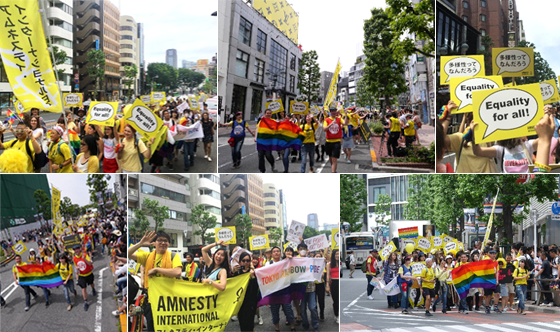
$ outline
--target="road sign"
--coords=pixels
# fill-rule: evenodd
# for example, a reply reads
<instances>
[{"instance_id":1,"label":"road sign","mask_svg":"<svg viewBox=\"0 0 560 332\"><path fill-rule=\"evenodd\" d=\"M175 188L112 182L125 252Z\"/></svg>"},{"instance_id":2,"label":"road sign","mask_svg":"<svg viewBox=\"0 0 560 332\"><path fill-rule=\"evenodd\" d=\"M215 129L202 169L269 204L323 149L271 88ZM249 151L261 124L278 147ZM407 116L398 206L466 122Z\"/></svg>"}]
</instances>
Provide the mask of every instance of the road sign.
<instances>
[{"instance_id":1,"label":"road sign","mask_svg":"<svg viewBox=\"0 0 560 332\"><path fill-rule=\"evenodd\" d=\"M559 202L554 202L552 205L552 212L556 215L560 214L560 207L558 203Z\"/></svg>"},{"instance_id":2,"label":"road sign","mask_svg":"<svg viewBox=\"0 0 560 332\"><path fill-rule=\"evenodd\" d=\"M75 84L75 89L79 89L79 84Z\"/></svg>"},{"instance_id":3,"label":"road sign","mask_svg":"<svg viewBox=\"0 0 560 332\"><path fill-rule=\"evenodd\" d=\"M79 79L79 73L76 73L74 76L75 79Z\"/></svg>"}]
</instances>

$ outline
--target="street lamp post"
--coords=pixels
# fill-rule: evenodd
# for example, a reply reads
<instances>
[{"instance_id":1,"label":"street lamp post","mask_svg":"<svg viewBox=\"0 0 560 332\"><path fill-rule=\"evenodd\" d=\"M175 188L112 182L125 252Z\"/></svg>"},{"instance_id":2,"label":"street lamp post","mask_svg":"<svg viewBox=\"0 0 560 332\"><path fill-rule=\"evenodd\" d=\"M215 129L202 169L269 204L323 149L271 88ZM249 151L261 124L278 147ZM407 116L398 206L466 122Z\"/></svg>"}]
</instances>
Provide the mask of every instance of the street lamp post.
<instances>
[{"instance_id":1,"label":"street lamp post","mask_svg":"<svg viewBox=\"0 0 560 332\"><path fill-rule=\"evenodd\" d=\"M265 88L266 92L271 92L273 96L273 100L276 99L276 93L277 89L276 86L278 78L285 75L286 71L285 70L279 71L273 71L271 72L268 68L265 73L267 76L269 80L269 87Z\"/></svg>"}]
</instances>

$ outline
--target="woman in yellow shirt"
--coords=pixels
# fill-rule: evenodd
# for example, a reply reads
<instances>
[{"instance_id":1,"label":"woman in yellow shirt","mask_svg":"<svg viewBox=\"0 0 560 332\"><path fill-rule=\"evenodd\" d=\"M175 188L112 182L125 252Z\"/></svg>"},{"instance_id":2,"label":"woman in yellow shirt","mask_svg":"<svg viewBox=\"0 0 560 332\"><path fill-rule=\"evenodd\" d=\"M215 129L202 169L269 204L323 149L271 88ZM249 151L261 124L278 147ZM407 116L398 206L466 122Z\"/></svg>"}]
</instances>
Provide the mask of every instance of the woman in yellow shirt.
<instances>
[{"instance_id":1,"label":"woman in yellow shirt","mask_svg":"<svg viewBox=\"0 0 560 332\"><path fill-rule=\"evenodd\" d=\"M430 258L427 258L425 262L426 262L426 268L423 269L420 277L422 282L423 294L425 298L425 305L426 311L425 316L433 316L429 310L431 305L431 301L435 296L435 289L434 291L436 274L432 266L434 261Z\"/></svg>"},{"instance_id":2,"label":"woman in yellow shirt","mask_svg":"<svg viewBox=\"0 0 560 332\"><path fill-rule=\"evenodd\" d=\"M518 268L515 269L512 276L513 276L514 281L519 302L517 312L522 315L525 315L525 303L527 288L527 279L529 278L529 274L525 267L526 265L526 259L518 259Z\"/></svg>"},{"instance_id":3,"label":"woman in yellow shirt","mask_svg":"<svg viewBox=\"0 0 560 332\"><path fill-rule=\"evenodd\" d=\"M62 280L64 280L63 287L64 294L68 305L67 310L70 311L72 307L70 297L70 293L73 293L77 299L77 293L74 286L73 275L73 270L72 265L69 261L69 259L65 253L59 257L59 262L57 265Z\"/></svg>"},{"instance_id":4,"label":"woman in yellow shirt","mask_svg":"<svg viewBox=\"0 0 560 332\"><path fill-rule=\"evenodd\" d=\"M51 132L51 143L49 147L49 169L50 173L56 172L57 173L72 173L72 153L68 144L61 139L64 132L63 128L59 126L54 126Z\"/></svg>"},{"instance_id":5,"label":"woman in yellow shirt","mask_svg":"<svg viewBox=\"0 0 560 332\"><path fill-rule=\"evenodd\" d=\"M307 156L309 156L310 173L313 173L315 145L315 132L317 129L318 125L314 118L312 114L308 114L305 119L305 123L300 126L305 136L301 149L302 160L301 165L301 173L305 173L306 168Z\"/></svg>"},{"instance_id":6,"label":"woman in yellow shirt","mask_svg":"<svg viewBox=\"0 0 560 332\"><path fill-rule=\"evenodd\" d=\"M76 157L76 163L72 167L74 173L99 173L99 160L97 156L97 144L95 136L91 135L85 135L81 141L80 149L81 153Z\"/></svg>"},{"instance_id":7,"label":"woman in yellow shirt","mask_svg":"<svg viewBox=\"0 0 560 332\"><path fill-rule=\"evenodd\" d=\"M118 146L118 157L120 164L123 173L139 173L142 169L139 153L143 155L145 159L149 159L151 155L151 145L155 139L152 137L146 146L142 140L136 138L136 130L127 123L124 130L124 137Z\"/></svg>"}]
</instances>

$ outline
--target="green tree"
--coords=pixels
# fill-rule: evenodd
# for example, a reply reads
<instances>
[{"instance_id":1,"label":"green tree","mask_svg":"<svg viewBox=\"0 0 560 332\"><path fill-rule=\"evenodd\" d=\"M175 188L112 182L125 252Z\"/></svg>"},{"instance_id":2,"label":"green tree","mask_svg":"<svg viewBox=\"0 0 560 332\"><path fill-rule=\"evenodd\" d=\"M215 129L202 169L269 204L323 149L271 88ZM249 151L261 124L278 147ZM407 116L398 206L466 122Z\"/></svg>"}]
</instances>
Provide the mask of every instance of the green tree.
<instances>
[{"instance_id":1,"label":"green tree","mask_svg":"<svg viewBox=\"0 0 560 332\"><path fill-rule=\"evenodd\" d=\"M433 213L434 196L435 194L434 189L431 184L433 176L418 174L420 175L408 175L408 179L409 185L407 193L407 200L408 202L405 208L405 218L408 220L431 220Z\"/></svg>"},{"instance_id":2,"label":"green tree","mask_svg":"<svg viewBox=\"0 0 560 332\"><path fill-rule=\"evenodd\" d=\"M494 45L494 43L490 35L486 35L482 37L481 41L481 45L482 45L484 49L479 50L478 54L484 55L485 69L486 75L488 76L492 75L492 49Z\"/></svg>"},{"instance_id":3,"label":"green tree","mask_svg":"<svg viewBox=\"0 0 560 332\"><path fill-rule=\"evenodd\" d=\"M36 203L35 208L38 214L42 213L45 220L48 220L52 218L52 211L51 213L52 204L51 199L49 194L48 194L44 191L40 189L36 189L34 193L34 198Z\"/></svg>"},{"instance_id":4,"label":"green tree","mask_svg":"<svg viewBox=\"0 0 560 332\"><path fill-rule=\"evenodd\" d=\"M133 209L134 213L134 218L128 224L129 232L131 235L133 242L138 242L149 228L149 221L144 210L142 209Z\"/></svg>"},{"instance_id":5,"label":"green tree","mask_svg":"<svg viewBox=\"0 0 560 332\"><path fill-rule=\"evenodd\" d=\"M383 118L385 115L385 105L391 105L393 98L407 91L406 83L404 77L405 62L404 58L395 56L392 47L393 40L400 37L400 33L391 28L392 21L388 17L387 12L381 9L374 8L370 19L366 20L364 24L364 53L366 57L363 79L368 86L368 89L374 97L379 102Z\"/></svg>"},{"instance_id":6,"label":"green tree","mask_svg":"<svg viewBox=\"0 0 560 332\"><path fill-rule=\"evenodd\" d=\"M392 200L390 196L385 194L380 194L378 198L374 208L375 218L377 225L381 225L388 226L391 220L391 208Z\"/></svg>"},{"instance_id":7,"label":"green tree","mask_svg":"<svg viewBox=\"0 0 560 332\"><path fill-rule=\"evenodd\" d=\"M68 197L63 197L62 201L61 199L60 208L61 214L66 218L71 215L72 206L72 202L70 198Z\"/></svg>"},{"instance_id":8,"label":"green tree","mask_svg":"<svg viewBox=\"0 0 560 332\"><path fill-rule=\"evenodd\" d=\"M177 87L177 71L174 67L169 65L165 63L150 63L148 66L147 76L146 81L147 79L148 84L155 83L153 90L155 91L162 90L166 87Z\"/></svg>"},{"instance_id":9,"label":"green tree","mask_svg":"<svg viewBox=\"0 0 560 332\"><path fill-rule=\"evenodd\" d=\"M281 242L283 241L281 241L283 234L283 232L281 228L272 228L269 232L269 238L271 245L272 246L276 246L280 247L282 243Z\"/></svg>"},{"instance_id":10,"label":"green tree","mask_svg":"<svg viewBox=\"0 0 560 332\"><path fill-rule=\"evenodd\" d=\"M518 85L522 85L534 83L538 83L546 80L555 79L558 84L556 73L550 68L547 60L544 59L539 52L536 51L536 47L533 43L526 41L521 41L518 45L518 47L529 47L534 49L534 76L529 76L521 77L517 83Z\"/></svg>"},{"instance_id":11,"label":"green tree","mask_svg":"<svg viewBox=\"0 0 560 332\"><path fill-rule=\"evenodd\" d=\"M304 101L310 103L319 99L319 95L320 81L321 77L318 62L317 64L318 56L316 50L312 50L302 53L301 67L298 73L298 84L297 86L300 91L300 95Z\"/></svg>"},{"instance_id":12,"label":"green tree","mask_svg":"<svg viewBox=\"0 0 560 332\"><path fill-rule=\"evenodd\" d=\"M367 206L366 202L367 198L366 183L362 177L355 174L340 174L340 218L341 224L345 222L350 223L350 232L359 232L363 225L362 219L367 210Z\"/></svg>"},{"instance_id":13,"label":"green tree","mask_svg":"<svg viewBox=\"0 0 560 332\"><path fill-rule=\"evenodd\" d=\"M169 208L166 206L160 206L158 200L152 200L148 198L144 198L142 204L142 208L145 212L147 216L151 216L153 219L155 224L154 231L156 232L160 230L162 231L164 230L163 225L165 219L169 217Z\"/></svg>"},{"instance_id":14,"label":"green tree","mask_svg":"<svg viewBox=\"0 0 560 332\"><path fill-rule=\"evenodd\" d=\"M129 98L131 97L132 91L130 87L135 83L137 74L138 74L138 70L135 64L132 64L132 66L125 66L124 69L124 77L123 82L126 86L128 91L127 96Z\"/></svg>"},{"instance_id":15,"label":"green tree","mask_svg":"<svg viewBox=\"0 0 560 332\"><path fill-rule=\"evenodd\" d=\"M356 106L365 107L369 107L370 110L373 110L375 106L376 102L376 100L374 96L369 89L367 82L365 80L361 79L362 80L359 80L357 84L356 99Z\"/></svg>"},{"instance_id":16,"label":"green tree","mask_svg":"<svg viewBox=\"0 0 560 332\"><path fill-rule=\"evenodd\" d=\"M105 216L105 193L108 187L108 181L111 177L110 175L98 174L91 174L87 176L86 184L89 188L90 197L90 201L96 204L98 203L96 194L101 191L103 200L102 211Z\"/></svg>"},{"instance_id":17,"label":"green tree","mask_svg":"<svg viewBox=\"0 0 560 332\"><path fill-rule=\"evenodd\" d=\"M305 227L304 230L302 237L304 239L306 239L319 235L319 231L314 228L310 227Z\"/></svg>"},{"instance_id":18,"label":"green tree","mask_svg":"<svg viewBox=\"0 0 560 332\"><path fill-rule=\"evenodd\" d=\"M213 94L214 85L210 79L207 79L204 84L203 86L200 90L205 92L207 94Z\"/></svg>"},{"instance_id":19,"label":"green tree","mask_svg":"<svg viewBox=\"0 0 560 332\"><path fill-rule=\"evenodd\" d=\"M244 248L250 248L249 243L249 239L252 235L252 224L251 217L247 214L240 214L235 217L234 222L236 229L236 243Z\"/></svg>"},{"instance_id":20,"label":"green tree","mask_svg":"<svg viewBox=\"0 0 560 332\"><path fill-rule=\"evenodd\" d=\"M92 93L95 97L100 89L101 83L105 75L105 67L106 63L105 58L105 53L101 50L90 49L87 54L88 70L88 74L95 82L95 89Z\"/></svg>"},{"instance_id":21,"label":"green tree","mask_svg":"<svg viewBox=\"0 0 560 332\"><path fill-rule=\"evenodd\" d=\"M217 223L217 218L213 215L208 212L204 209L204 205L200 204L194 207L191 212L190 222L195 226L197 226L197 230L193 232L194 235L202 237L203 244L211 243L215 237L215 232L208 233L208 230L211 230L215 228Z\"/></svg>"},{"instance_id":22,"label":"green tree","mask_svg":"<svg viewBox=\"0 0 560 332\"><path fill-rule=\"evenodd\" d=\"M431 0L421 0L415 4L410 0L386 0L387 8L387 14L390 23L389 28L394 31L391 46L391 51L395 53L395 58L404 58L412 55L416 53L420 53L427 57L434 57L434 50L435 28L434 24L435 8L435 1ZM417 41L423 41L422 46L417 45Z\"/></svg>"},{"instance_id":23,"label":"green tree","mask_svg":"<svg viewBox=\"0 0 560 332\"><path fill-rule=\"evenodd\" d=\"M181 82L191 88L195 88L203 82L204 82L206 78L204 74L189 69L183 68L179 68L178 71L178 75L177 82Z\"/></svg>"}]
</instances>

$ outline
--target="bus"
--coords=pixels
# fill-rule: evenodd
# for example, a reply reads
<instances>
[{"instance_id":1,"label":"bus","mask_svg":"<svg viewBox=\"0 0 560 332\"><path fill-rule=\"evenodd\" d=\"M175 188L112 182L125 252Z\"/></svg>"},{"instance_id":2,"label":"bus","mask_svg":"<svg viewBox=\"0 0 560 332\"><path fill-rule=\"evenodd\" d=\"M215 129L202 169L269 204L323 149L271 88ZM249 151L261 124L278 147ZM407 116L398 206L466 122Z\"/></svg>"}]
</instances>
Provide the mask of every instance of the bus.
<instances>
[{"instance_id":1,"label":"bus","mask_svg":"<svg viewBox=\"0 0 560 332\"><path fill-rule=\"evenodd\" d=\"M366 260L369 255L370 250L374 249L374 235L369 232L357 232L345 236L344 241L344 257L346 257L348 251L353 251L356 262L356 266L360 266ZM349 266L347 263L346 266L349 270Z\"/></svg>"}]
</instances>

